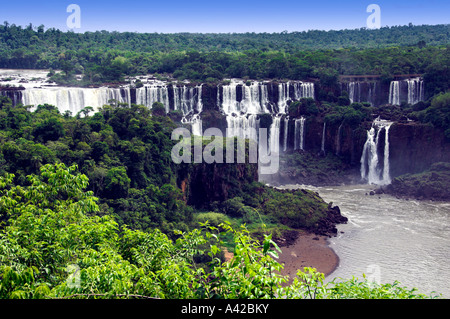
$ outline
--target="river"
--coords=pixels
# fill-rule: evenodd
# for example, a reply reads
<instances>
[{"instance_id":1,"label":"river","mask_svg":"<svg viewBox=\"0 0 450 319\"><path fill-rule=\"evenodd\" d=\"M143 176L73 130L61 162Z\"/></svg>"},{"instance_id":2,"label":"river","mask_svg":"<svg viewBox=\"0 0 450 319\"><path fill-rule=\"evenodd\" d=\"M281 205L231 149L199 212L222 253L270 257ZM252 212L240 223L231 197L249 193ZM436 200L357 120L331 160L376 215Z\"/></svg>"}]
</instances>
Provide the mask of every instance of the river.
<instances>
[{"instance_id":1,"label":"river","mask_svg":"<svg viewBox=\"0 0 450 319\"><path fill-rule=\"evenodd\" d=\"M386 194L370 196L369 194L373 187L369 185L360 185L329 187L318 187L294 185L287 185L283 188L296 188L300 187L317 191L324 200L340 207L342 215L346 216L349 220L347 224L338 225L338 236L329 239L330 246L339 257L340 261L338 268L325 279L329 281L336 277L350 279L354 276L363 279L362 273L371 280L381 283L392 283L397 280L401 286L409 288L415 287L422 293L428 294L432 292L442 293L443 297L450 298L450 258L450 202L421 201L400 199Z\"/></svg>"}]
</instances>

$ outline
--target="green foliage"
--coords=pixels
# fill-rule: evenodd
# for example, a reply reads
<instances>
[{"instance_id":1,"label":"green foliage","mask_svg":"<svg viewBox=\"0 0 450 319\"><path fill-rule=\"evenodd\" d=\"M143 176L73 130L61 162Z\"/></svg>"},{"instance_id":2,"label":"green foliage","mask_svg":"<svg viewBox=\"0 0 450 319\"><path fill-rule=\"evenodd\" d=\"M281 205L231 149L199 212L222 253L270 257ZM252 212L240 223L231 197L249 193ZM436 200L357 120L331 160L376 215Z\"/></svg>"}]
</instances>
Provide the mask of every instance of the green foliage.
<instances>
[{"instance_id":1,"label":"green foliage","mask_svg":"<svg viewBox=\"0 0 450 319\"><path fill-rule=\"evenodd\" d=\"M407 174L395 177L390 185L386 187L386 192L400 196L404 196L416 198L428 199L445 201L450 199L450 196L447 190L450 186L450 163L446 162L436 162L430 166L427 170L417 174Z\"/></svg>"},{"instance_id":2,"label":"green foliage","mask_svg":"<svg viewBox=\"0 0 450 319\"><path fill-rule=\"evenodd\" d=\"M0 49L0 68L48 68L64 70L59 73L50 72L51 80L64 85L82 86L122 81L126 75L145 75L153 72L162 75L171 74L175 79L208 82L219 82L225 78L243 78L260 79L269 78L303 80L309 78L318 78L328 89L335 89L339 74L379 74L385 77L395 74L425 73L430 97L448 88L448 46L448 39L442 35L449 32L449 25L423 26L407 26L385 27L378 30L359 29L353 30L293 32L289 33L193 34L188 33L168 34L116 32L99 31L82 33L64 32L51 28L45 31L8 24L0 26L0 42L4 44ZM74 74L83 74L82 80L77 80ZM426 38L426 46L422 41Z\"/></svg>"},{"instance_id":3,"label":"green foliage","mask_svg":"<svg viewBox=\"0 0 450 319\"><path fill-rule=\"evenodd\" d=\"M159 102L154 102L151 109L154 116L164 116L166 114L166 110L165 109L164 104L163 104Z\"/></svg>"},{"instance_id":4,"label":"green foliage","mask_svg":"<svg viewBox=\"0 0 450 319\"><path fill-rule=\"evenodd\" d=\"M112 167L107 173L105 180L105 196L112 199L116 198L127 197L130 184L130 180L127 175L125 167Z\"/></svg>"},{"instance_id":5,"label":"green foliage","mask_svg":"<svg viewBox=\"0 0 450 319\"><path fill-rule=\"evenodd\" d=\"M225 214L214 212L209 212L205 213L196 213L194 218L195 222L199 223L203 223L203 224L208 221L210 225L216 227L221 224L225 222L229 222L230 220Z\"/></svg>"},{"instance_id":6,"label":"green foliage","mask_svg":"<svg viewBox=\"0 0 450 319\"><path fill-rule=\"evenodd\" d=\"M316 102L313 98L302 98L300 99L302 100L293 102L289 107L289 115L294 117L298 117L302 115L309 116L314 116L318 114L319 112Z\"/></svg>"},{"instance_id":7,"label":"green foliage","mask_svg":"<svg viewBox=\"0 0 450 319\"><path fill-rule=\"evenodd\" d=\"M98 201L91 191L85 191L89 180L86 176L76 172L77 166L67 167L63 164L42 166L40 176L28 175L29 186L16 186L12 183L14 176L10 174L0 178L0 208L11 216L6 226L0 229L0 298L12 299L67 298L171 298L182 299L205 298L345 298L426 298L425 295L397 287L397 283L374 288L366 283L359 284L353 280L328 286L323 284L323 275L310 268L300 272L292 285L286 285L286 278L277 272L283 267L276 261L280 249L272 239L271 235L266 234L261 242L252 238L244 227L236 230L226 222L213 227L207 220L199 225L203 228L186 232L176 231L177 240L171 240L158 229L147 232L121 227L108 215L101 217L93 214L99 210ZM225 263L220 257L224 237L230 235L234 243L233 258ZM200 256L208 256L210 261L201 265L195 261Z\"/></svg>"},{"instance_id":8,"label":"green foliage","mask_svg":"<svg viewBox=\"0 0 450 319\"><path fill-rule=\"evenodd\" d=\"M354 129L358 127L362 122L371 118L371 108L366 107L360 103L353 103L351 104L346 102L341 105L340 106L338 101L338 105L331 103L330 108L325 117L325 122L339 126L341 124L352 127Z\"/></svg>"},{"instance_id":9,"label":"green foliage","mask_svg":"<svg viewBox=\"0 0 450 319\"><path fill-rule=\"evenodd\" d=\"M450 141L450 92L442 92L434 96L429 106L420 111L410 113L414 117L418 120L424 123L429 123L435 127L443 129L445 135Z\"/></svg>"}]
</instances>

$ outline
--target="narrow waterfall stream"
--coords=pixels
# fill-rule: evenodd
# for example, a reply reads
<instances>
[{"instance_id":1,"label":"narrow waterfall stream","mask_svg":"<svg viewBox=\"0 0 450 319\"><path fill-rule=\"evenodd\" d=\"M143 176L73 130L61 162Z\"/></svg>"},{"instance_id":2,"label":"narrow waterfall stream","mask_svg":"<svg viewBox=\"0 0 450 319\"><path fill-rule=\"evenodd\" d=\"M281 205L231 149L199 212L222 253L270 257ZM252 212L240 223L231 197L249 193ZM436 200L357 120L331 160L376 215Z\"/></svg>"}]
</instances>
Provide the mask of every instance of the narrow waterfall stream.
<instances>
[{"instance_id":1,"label":"narrow waterfall stream","mask_svg":"<svg viewBox=\"0 0 450 319\"><path fill-rule=\"evenodd\" d=\"M391 182L389 167L389 128L394 123L377 118L374 121L371 128L367 133L367 139L364 145L361 161L361 178L370 184L385 185ZM383 141L384 145L383 152L380 151L380 146ZM384 130L384 136L380 139Z\"/></svg>"}]
</instances>

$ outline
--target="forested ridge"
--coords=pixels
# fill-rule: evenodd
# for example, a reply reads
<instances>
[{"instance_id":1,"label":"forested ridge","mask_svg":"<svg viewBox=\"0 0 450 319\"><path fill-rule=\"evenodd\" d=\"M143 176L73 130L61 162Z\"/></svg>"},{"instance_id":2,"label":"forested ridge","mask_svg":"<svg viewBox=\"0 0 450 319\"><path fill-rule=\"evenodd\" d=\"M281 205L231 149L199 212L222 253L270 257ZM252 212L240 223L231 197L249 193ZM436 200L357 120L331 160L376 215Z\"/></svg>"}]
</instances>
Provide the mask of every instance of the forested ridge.
<instances>
[{"instance_id":1,"label":"forested ridge","mask_svg":"<svg viewBox=\"0 0 450 319\"><path fill-rule=\"evenodd\" d=\"M126 75L155 74L169 74L176 79L198 81L216 81L228 78L272 79L279 78L298 80L317 78L327 82L343 74L375 74L382 75L426 73L432 68L448 66L450 25L388 27L377 30L360 29L356 30L267 33L220 34L193 34L189 33L161 34L98 31L85 33L63 32L53 28L45 30L44 26L35 27L31 25L24 28L5 22L0 28L0 68L62 69L65 75L52 78L61 84L80 85L119 81ZM73 74L85 75L83 81L73 81Z\"/></svg>"}]
</instances>

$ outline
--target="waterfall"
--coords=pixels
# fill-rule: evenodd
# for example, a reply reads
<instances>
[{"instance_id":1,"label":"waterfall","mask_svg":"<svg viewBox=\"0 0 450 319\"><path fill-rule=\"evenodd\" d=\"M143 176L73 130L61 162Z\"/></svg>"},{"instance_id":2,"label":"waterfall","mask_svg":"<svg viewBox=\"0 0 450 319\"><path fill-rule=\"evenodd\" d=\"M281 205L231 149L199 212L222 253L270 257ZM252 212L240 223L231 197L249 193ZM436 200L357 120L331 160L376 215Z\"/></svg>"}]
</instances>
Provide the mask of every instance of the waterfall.
<instances>
[{"instance_id":1,"label":"waterfall","mask_svg":"<svg viewBox=\"0 0 450 319\"><path fill-rule=\"evenodd\" d=\"M341 137L341 132L343 124L343 122L342 122L339 127L338 130L336 140L336 155L339 155L340 151Z\"/></svg>"},{"instance_id":2,"label":"waterfall","mask_svg":"<svg viewBox=\"0 0 450 319\"><path fill-rule=\"evenodd\" d=\"M358 102L360 102L360 83L358 82L349 82L348 85L348 89L349 99L351 103ZM357 88L357 93L358 91L357 97L355 91L355 87Z\"/></svg>"},{"instance_id":3,"label":"waterfall","mask_svg":"<svg viewBox=\"0 0 450 319\"><path fill-rule=\"evenodd\" d=\"M326 126L326 122L324 122L322 137L321 150L322 154L325 155L325 140Z\"/></svg>"},{"instance_id":4,"label":"waterfall","mask_svg":"<svg viewBox=\"0 0 450 319\"><path fill-rule=\"evenodd\" d=\"M22 91L22 104L35 106L46 103L56 106L62 113L68 110L75 114L85 107L90 106L97 110L104 105L109 104L109 100L115 100L120 103L124 103L130 106L132 100L130 87L116 88L72 88L53 87L49 88L31 88ZM201 96L202 92L202 85L194 86L169 86L162 82L158 83L147 84L142 87L135 90L135 96L136 104L145 106L151 108L154 102L161 102L165 107L167 114L173 105L173 110L180 110L184 117L191 116L195 113L201 113L203 109L203 105ZM173 90L173 99L170 98L169 90Z\"/></svg>"},{"instance_id":5,"label":"waterfall","mask_svg":"<svg viewBox=\"0 0 450 319\"><path fill-rule=\"evenodd\" d=\"M367 101L368 102L372 105L370 106L374 106L376 101L377 87L377 82L373 82L369 83L369 88L368 92Z\"/></svg>"},{"instance_id":6,"label":"waterfall","mask_svg":"<svg viewBox=\"0 0 450 319\"><path fill-rule=\"evenodd\" d=\"M264 113L270 113L265 106L268 100L267 88L263 88L261 84L253 82L250 86L244 85L243 82L234 80L228 85L222 85L222 102L220 106L220 91L218 87L217 103L218 105L226 115L227 126L228 130L228 137L237 136L235 137L248 138L257 141L257 134L256 134L258 127L257 114ZM240 92L242 97L241 101L238 101L238 90L242 90Z\"/></svg>"},{"instance_id":7,"label":"waterfall","mask_svg":"<svg viewBox=\"0 0 450 319\"><path fill-rule=\"evenodd\" d=\"M279 153L279 149L280 129L281 117L277 116L273 118L273 121L270 127L270 129L269 134L270 132L269 141L269 149L271 154L278 153Z\"/></svg>"},{"instance_id":8,"label":"waterfall","mask_svg":"<svg viewBox=\"0 0 450 319\"><path fill-rule=\"evenodd\" d=\"M37 88L27 89L23 91L22 96L23 104L35 106L46 103L56 106L62 114L67 110L72 112L72 114L76 114L86 106L90 106L95 109L99 109L104 105L109 104L109 100L115 100L121 103L131 104L130 97L129 88L108 88L104 87L95 89L89 88Z\"/></svg>"},{"instance_id":9,"label":"waterfall","mask_svg":"<svg viewBox=\"0 0 450 319\"><path fill-rule=\"evenodd\" d=\"M294 90L294 96L295 100L299 100L302 98L314 98L314 83L308 82L296 82L292 83Z\"/></svg>"},{"instance_id":10,"label":"waterfall","mask_svg":"<svg viewBox=\"0 0 450 319\"><path fill-rule=\"evenodd\" d=\"M278 86L278 112L284 114L288 108L288 104L287 103L289 99L290 101L289 90L289 82L285 83L279 83Z\"/></svg>"},{"instance_id":11,"label":"waterfall","mask_svg":"<svg viewBox=\"0 0 450 319\"><path fill-rule=\"evenodd\" d=\"M391 81L390 85L389 94L389 104L396 105L400 105L400 85L399 81Z\"/></svg>"},{"instance_id":12,"label":"waterfall","mask_svg":"<svg viewBox=\"0 0 450 319\"><path fill-rule=\"evenodd\" d=\"M195 115L191 120L190 122L191 124L191 131L192 135L201 136L203 135L202 121L199 115Z\"/></svg>"},{"instance_id":13,"label":"waterfall","mask_svg":"<svg viewBox=\"0 0 450 319\"><path fill-rule=\"evenodd\" d=\"M201 85L197 86L197 102L196 109L197 113L201 113L203 110L202 92L202 88L203 84L199 84Z\"/></svg>"},{"instance_id":14,"label":"waterfall","mask_svg":"<svg viewBox=\"0 0 450 319\"><path fill-rule=\"evenodd\" d=\"M423 80L419 78L414 78L406 80L408 88L408 90L407 103L412 105L424 100L424 93L423 88L424 90Z\"/></svg>"},{"instance_id":15,"label":"waterfall","mask_svg":"<svg viewBox=\"0 0 450 319\"><path fill-rule=\"evenodd\" d=\"M361 161L361 178L370 184L374 183L375 184L382 185L389 184L391 181L389 169L389 129L393 122L385 121L378 118L373 123L371 128L367 133L367 139L364 145ZM378 151L381 133L384 129L385 134L384 137L384 150L382 154L382 167L380 161L379 151Z\"/></svg>"},{"instance_id":16,"label":"waterfall","mask_svg":"<svg viewBox=\"0 0 450 319\"><path fill-rule=\"evenodd\" d=\"M283 151L285 152L287 151L288 133L289 118L287 115L284 119L284 134L283 147Z\"/></svg>"},{"instance_id":17,"label":"waterfall","mask_svg":"<svg viewBox=\"0 0 450 319\"><path fill-rule=\"evenodd\" d=\"M174 100L173 104L174 110L181 110L184 116L186 116L192 113L197 110L202 109L201 92L201 86L191 87L184 85L180 87L178 86L173 86L173 92Z\"/></svg>"},{"instance_id":18,"label":"waterfall","mask_svg":"<svg viewBox=\"0 0 450 319\"><path fill-rule=\"evenodd\" d=\"M22 102L22 90L1 90L0 93L0 95L5 96L11 99L12 105L15 106L20 103Z\"/></svg>"},{"instance_id":19,"label":"waterfall","mask_svg":"<svg viewBox=\"0 0 450 319\"><path fill-rule=\"evenodd\" d=\"M240 112L240 104L237 100L237 84L236 82L232 82L228 85L224 85L222 88L222 103L221 108L226 114L230 114L234 113L239 114ZM219 101L219 94L217 100Z\"/></svg>"},{"instance_id":20,"label":"waterfall","mask_svg":"<svg viewBox=\"0 0 450 319\"><path fill-rule=\"evenodd\" d=\"M230 116L232 115L226 117L228 133L227 132L227 137L236 137L252 139L252 140L257 141L257 134L258 126L257 115L251 114L247 116Z\"/></svg>"},{"instance_id":21,"label":"waterfall","mask_svg":"<svg viewBox=\"0 0 450 319\"><path fill-rule=\"evenodd\" d=\"M314 98L314 83L306 82L288 82L284 83L278 83L278 113L284 114L288 112L288 101L291 100L291 96L290 92L292 87L293 95L293 99L298 101L303 98Z\"/></svg>"},{"instance_id":22,"label":"waterfall","mask_svg":"<svg viewBox=\"0 0 450 319\"><path fill-rule=\"evenodd\" d=\"M269 104L269 98L267 86L263 83L253 82L248 86L241 81L232 80L228 85L222 85L222 103L220 106L220 101L219 88L217 99L219 108L220 108L227 114L238 114L242 113L249 114L255 114L270 113L268 108ZM238 93L242 97L240 101L238 101Z\"/></svg>"},{"instance_id":23,"label":"waterfall","mask_svg":"<svg viewBox=\"0 0 450 319\"><path fill-rule=\"evenodd\" d=\"M167 85L155 84L150 85L146 85L143 87L136 89L136 104L145 106L151 108L154 102L158 102L162 103L165 107L167 114L170 106L169 101L169 94Z\"/></svg>"},{"instance_id":24,"label":"waterfall","mask_svg":"<svg viewBox=\"0 0 450 319\"><path fill-rule=\"evenodd\" d=\"M245 112L251 114L270 113L267 107L269 103L268 93L267 86L261 83L256 82L252 82L250 86L244 84L242 87L243 92L242 93L243 98L241 102L241 109Z\"/></svg>"},{"instance_id":25,"label":"waterfall","mask_svg":"<svg viewBox=\"0 0 450 319\"><path fill-rule=\"evenodd\" d=\"M392 123L386 126L385 127L385 139L384 158L383 177L383 183L385 184L389 184L391 183L390 172L389 150L389 130Z\"/></svg>"},{"instance_id":26,"label":"waterfall","mask_svg":"<svg viewBox=\"0 0 450 319\"><path fill-rule=\"evenodd\" d=\"M294 140L294 150L295 150L299 149L304 150L304 128L305 118L303 117L299 118L301 119L296 119L295 122L295 128L294 135L295 133Z\"/></svg>"}]
</instances>

